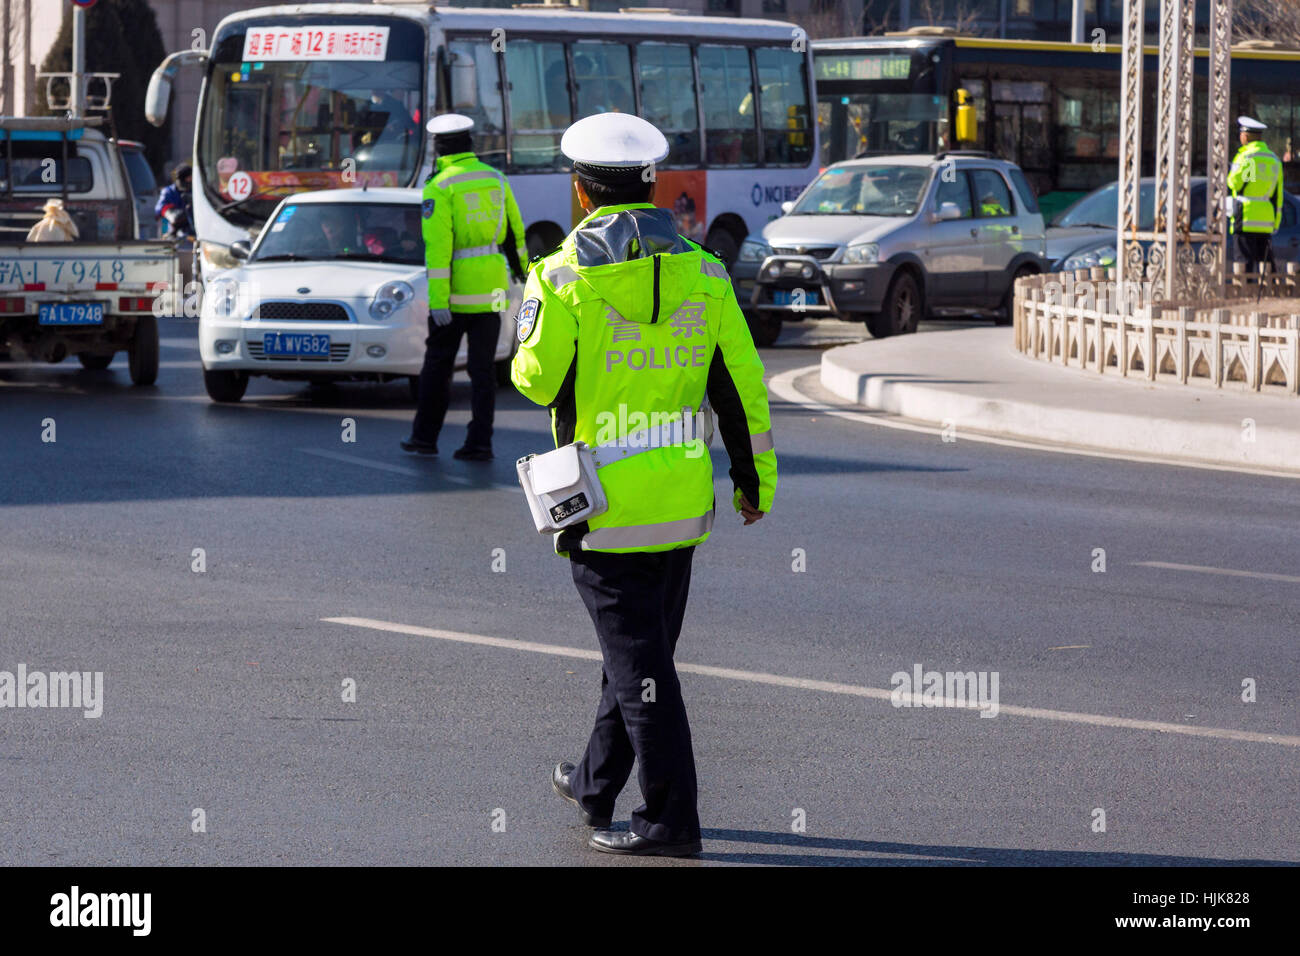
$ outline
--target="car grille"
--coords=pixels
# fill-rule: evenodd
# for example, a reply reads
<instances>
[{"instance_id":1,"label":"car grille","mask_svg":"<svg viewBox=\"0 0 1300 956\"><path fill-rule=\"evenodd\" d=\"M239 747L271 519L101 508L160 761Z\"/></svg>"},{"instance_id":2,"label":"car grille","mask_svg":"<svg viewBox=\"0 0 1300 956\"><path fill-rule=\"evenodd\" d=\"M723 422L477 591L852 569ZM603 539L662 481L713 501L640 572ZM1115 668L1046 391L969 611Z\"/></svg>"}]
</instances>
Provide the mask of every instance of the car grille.
<instances>
[{"instance_id":1,"label":"car grille","mask_svg":"<svg viewBox=\"0 0 1300 956\"><path fill-rule=\"evenodd\" d=\"M818 260L824 260L828 258L837 250L838 246L831 246L829 247L814 247L810 248L806 247L801 250L793 247L773 247L773 253L779 255L808 255Z\"/></svg>"},{"instance_id":2,"label":"car grille","mask_svg":"<svg viewBox=\"0 0 1300 956\"><path fill-rule=\"evenodd\" d=\"M274 356L267 357L264 353L264 346L261 341L247 340L245 344L250 358L261 361L295 362L320 364L339 363L347 360L350 353L350 343L331 343L329 356Z\"/></svg>"},{"instance_id":3,"label":"car grille","mask_svg":"<svg viewBox=\"0 0 1300 956\"><path fill-rule=\"evenodd\" d=\"M253 314L255 319L279 320L339 321L344 322L349 321L349 314L343 306L333 303L311 302L269 301L260 303Z\"/></svg>"}]
</instances>

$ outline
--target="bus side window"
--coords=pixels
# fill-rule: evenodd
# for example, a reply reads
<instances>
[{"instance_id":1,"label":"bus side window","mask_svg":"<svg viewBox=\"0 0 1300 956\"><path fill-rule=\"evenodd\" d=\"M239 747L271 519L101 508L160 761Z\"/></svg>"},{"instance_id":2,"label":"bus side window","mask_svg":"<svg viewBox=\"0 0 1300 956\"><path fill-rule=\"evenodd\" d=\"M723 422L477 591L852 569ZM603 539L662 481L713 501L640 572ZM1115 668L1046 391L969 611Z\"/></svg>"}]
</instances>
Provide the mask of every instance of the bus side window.
<instances>
[{"instance_id":1,"label":"bus side window","mask_svg":"<svg viewBox=\"0 0 1300 956\"><path fill-rule=\"evenodd\" d=\"M662 131L669 141L670 151L664 165L695 165L700 162L699 145L699 120L696 107L695 84L690 47L685 44L672 44L649 41L639 44L637 49L638 79L640 89L643 117Z\"/></svg>"},{"instance_id":2,"label":"bus side window","mask_svg":"<svg viewBox=\"0 0 1300 956\"><path fill-rule=\"evenodd\" d=\"M759 48L755 54L761 92L763 148L764 162L777 165L806 165L811 157L812 138L809 126L809 100L805 72L805 56L787 47Z\"/></svg>"},{"instance_id":3,"label":"bus side window","mask_svg":"<svg viewBox=\"0 0 1300 956\"><path fill-rule=\"evenodd\" d=\"M755 165L757 161L757 138L755 122L754 97L748 51L745 47L700 45L699 52L702 102L705 116L707 164L720 166Z\"/></svg>"},{"instance_id":4,"label":"bus side window","mask_svg":"<svg viewBox=\"0 0 1300 956\"><path fill-rule=\"evenodd\" d=\"M564 43L511 39L505 51L512 130L512 161L516 168L554 168L565 164L558 148L564 130L572 123L567 68Z\"/></svg>"},{"instance_id":5,"label":"bus side window","mask_svg":"<svg viewBox=\"0 0 1300 956\"><path fill-rule=\"evenodd\" d=\"M577 118L608 112L635 113L630 54L627 44L596 41L578 41L573 44L574 77L576 82Z\"/></svg>"},{"instance_id":6,"label":"bus side window","mask_svg":"<svg viewBox=\"0 0 1300 956\"><path fill-rule=\"evenodd\" d=\"M452 103L451 109L475 120L474 132L475 153L485 162L497 168L505 166L505 141L502 97L497 55L488 42L456 40L449 44L450 66L453 76L453 90L463 85L459 90L464 101Z\"/></svg>"}]
</instances>

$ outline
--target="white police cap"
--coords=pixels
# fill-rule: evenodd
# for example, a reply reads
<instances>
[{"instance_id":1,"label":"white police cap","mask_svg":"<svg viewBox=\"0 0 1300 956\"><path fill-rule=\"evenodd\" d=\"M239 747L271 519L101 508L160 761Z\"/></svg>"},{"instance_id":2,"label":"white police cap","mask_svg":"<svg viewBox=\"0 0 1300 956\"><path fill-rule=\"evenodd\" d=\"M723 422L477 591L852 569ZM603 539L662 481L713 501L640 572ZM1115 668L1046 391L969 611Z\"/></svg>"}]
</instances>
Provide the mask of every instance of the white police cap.
<instances>
[{"instance_id":1,"label":"white police cap","mask_svg":"<svg viewBox=\"0 0 1300 956\"><path fill-rule=\"evenodd\" d=\"M1238 116L1237 122L1240 129L1246 131L1262 131L1268 128L1266 124L1247 116Z\"/></svg>"},{"instance_id":2,"label":"white police cap","mask_svg":"<svg viewBox=\"0 0 1300 956\"><path fill-rule=\"evenodd\" d=\"M621 171L645 167L663 160L668 155L669 145L663 134L649 122L632 114L609 112L583 118L569 127L563 135L560 146L562 152L577 165L598 172L603 168Z\"/></svg>"},{"instance_id":3,"label":"white police cap","mask_svg":"<svg viewBox=\"0 0 1300 956\"><path fill-rule=\"evenodd\" d=\"M474 125L474 121L466 116L454 113L449 113L436 116L430 119L426 125L426 129L435 135L449 135L470 130Z\"/></svg>"}]
</instances>

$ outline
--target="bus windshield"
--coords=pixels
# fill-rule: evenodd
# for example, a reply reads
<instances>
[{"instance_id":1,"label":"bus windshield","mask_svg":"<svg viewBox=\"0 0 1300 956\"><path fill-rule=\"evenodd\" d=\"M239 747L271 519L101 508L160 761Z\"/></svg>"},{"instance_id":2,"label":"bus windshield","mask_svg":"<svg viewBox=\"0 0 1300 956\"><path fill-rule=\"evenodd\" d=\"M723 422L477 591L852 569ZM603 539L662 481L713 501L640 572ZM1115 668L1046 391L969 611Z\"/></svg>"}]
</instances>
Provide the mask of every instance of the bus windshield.
<instances>
[{"instance_id":1,"label":"bus windshield","mask_svg":"<svg viewBox=\"0 0 1300 956\"><path fill-rule=\"evenodd\" d=\"M941 87L942 62L928 51L881 47L873 49L815 49L814 61L818 88L817 116L823 165L828 165L866 153L933 153L947 148L948 99Z\"/></svg>"},{"instance_id":2,"label":"bus windshield","mask_svg":"<svg viewBox=\"0 0 1300 956\"><path fill-rule=\"evenodd\" d=\"M217 206L243 213L240 218L264 219L282 196L299 191L350 185L409 186L416 176L422 153L424 31L420 25L395 18L374 17L360 18L299 16L240 21L223 30L214 43L202 114L197 158L201 182Z\"/></svg>"}]
</instances>

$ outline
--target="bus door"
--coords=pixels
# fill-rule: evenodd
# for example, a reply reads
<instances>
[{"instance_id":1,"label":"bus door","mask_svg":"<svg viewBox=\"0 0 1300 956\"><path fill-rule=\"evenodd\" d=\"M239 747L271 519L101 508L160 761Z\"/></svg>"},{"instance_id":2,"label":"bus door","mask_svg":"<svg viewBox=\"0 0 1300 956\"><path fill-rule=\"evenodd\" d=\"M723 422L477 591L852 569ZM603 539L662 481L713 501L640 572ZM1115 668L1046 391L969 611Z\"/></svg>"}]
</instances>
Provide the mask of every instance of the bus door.
<instances>
[{"instance_id":1,"label":"bus door","mask_svg":"<svg viewBox=\"0 0 1300 956\"><path fill-rule=\"evenodd\" d=\"M994 80L992 84L993 134L991 147L996 156L1016 163L1039 195L1051 191L1053 180L1052 159L1050 141L1050 88L1046 82L1028 81Z\"/></svg>"}]
</instances>

